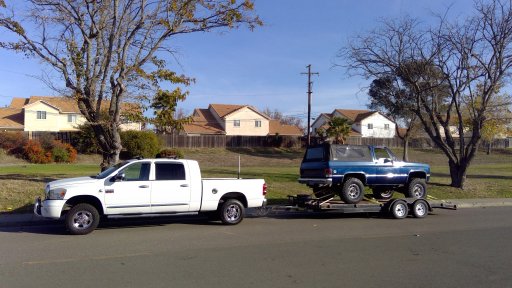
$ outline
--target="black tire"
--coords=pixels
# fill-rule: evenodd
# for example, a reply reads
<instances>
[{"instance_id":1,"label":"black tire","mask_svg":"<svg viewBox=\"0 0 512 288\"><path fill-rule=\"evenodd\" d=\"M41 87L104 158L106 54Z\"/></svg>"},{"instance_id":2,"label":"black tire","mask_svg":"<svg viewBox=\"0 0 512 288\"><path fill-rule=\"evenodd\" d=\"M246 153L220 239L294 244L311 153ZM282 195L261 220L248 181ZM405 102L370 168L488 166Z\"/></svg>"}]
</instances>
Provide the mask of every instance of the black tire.
<instances>
[{"instance_id":1,"label":"black tire","mask_svg":"<svg viewBox=\"0 0 512 288\"><path fill-rule=\"evenodd\" d=\"M221 207L219 212L220 220L221 220L223 224L230 225L235 225L239 223L243 220L245 212L245 210L243 204L239 201L235 199L230 199L223 203Z\"/></svg>"},{"instance_id":2,"label":"black tire","mask_svg":"<svg viewBox=\"0 0 512 288\"><path fill-rule=\"evenodd\" d=\"M425 200L421 199L417 199L413 204L411 210L412 208L412 215L416 218L423 218L427 216L429 212L429 207L428 203Z\"/></svg>"},{"instance_id":3,"label":"black tire","mask_svg":"<svg viewBox=\"0 0 512 288\"><path fill-rule=\"evenodd\" d=\"M70 234L77 235L83 235L88 234L95 230L99 223L100 216L96 208L90 204L82 203L74 206L70 209L66 215L65 219L65 223L66 227Z\"/></svg>"},{"instance_id":4,"label":"black tire","mask_svg":"<svg viewBox=\"0 0 512 288\"><path fill-rule=\"evenodd\" d=\"M408 184L405 188L405 196L409 198L426 198L427 194L427 188L426 184L425 179L419 178L413 178Z\"/></svg>"},{"instance_id":5,"label":"black tire","mask_svg":"<svg viewBox=\"0 0 512 288\"><path fill-rule=\"evenodd\" d=\"M341 199L346 203L351 204L355 204L359 202L363 199L364 195L364 186L361 181L357 178L349 178L344 182L340 195Z\"/></svg>"},{"instance_id":6,"label":"black tire","mask_svg":"<svg viewBox=\"0 0 512 288\"><path fill-rule=\"evenodd\" d=\"M372 189L372 193L373 195L376 199L387 200L392 198L394 193L394 192L392 189L384 187L373 187Z\"/></svg>"},{"instance_id":7,"label":"black tire","mask_svg":"<svg viewBox=\"0 0 512 288\"><path fill-rule=\"evenodd\" d=\"M403 219L407 217L408 213L408 206L406 202L402 200L395 200L392 204L390 208L390 212L392 216L396 219Z\"/></svg>"}]
</instances>

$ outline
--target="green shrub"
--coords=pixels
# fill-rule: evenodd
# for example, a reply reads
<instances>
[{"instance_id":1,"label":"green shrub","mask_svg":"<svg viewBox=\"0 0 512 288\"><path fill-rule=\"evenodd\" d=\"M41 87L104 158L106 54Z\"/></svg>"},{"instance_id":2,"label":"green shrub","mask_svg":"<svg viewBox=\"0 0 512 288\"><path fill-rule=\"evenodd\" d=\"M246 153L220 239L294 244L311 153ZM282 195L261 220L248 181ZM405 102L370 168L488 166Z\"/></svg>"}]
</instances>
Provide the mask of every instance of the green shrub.
<instances>
[{"instance_id":1,"label":"green shrub","mask_svg":"<svg viewBox=\"0 0 512 288\"><path fill-rule=\"evenodd\" d=\"M122 145L124 149L122 157L131 158L141 156L145 158L153 158L160 151L161 145L159 139L155 133L150 131L122 131L121 134L121 139Z\"/></svg>"},{"instance_id":2,"label":"green shrub","mask_svg":"<svg viewBox=\"0 0 512 288\"><path fill-rule=\"evenodd\" d=\"M184 153L180 150L176 148L167 148L162 150L157 154L156 158L171 158L175 157L180 158L184 158Z\"/></svg>"},{"instance_id":3,"label":"green shrub","mask_svg":"<svg viewBox=\"0 0 512 288\"><path fill-rule=\"evenodd\" d=\"M71 142L72 146L76 148L76 150L82 154L98 154L100 151L99 144L97 143L96 136L93 130L91 125L87 124L83 124L78 127L79 131L77 133L73 133L71 137Z\"/></svg>"}]
</instances>

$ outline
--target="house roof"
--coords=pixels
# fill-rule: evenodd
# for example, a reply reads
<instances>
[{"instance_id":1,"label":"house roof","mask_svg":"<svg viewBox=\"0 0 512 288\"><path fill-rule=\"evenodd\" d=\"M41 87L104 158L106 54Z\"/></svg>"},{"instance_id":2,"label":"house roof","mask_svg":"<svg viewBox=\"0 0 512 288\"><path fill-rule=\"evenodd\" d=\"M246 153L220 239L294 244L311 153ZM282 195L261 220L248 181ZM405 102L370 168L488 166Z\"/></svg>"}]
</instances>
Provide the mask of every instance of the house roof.
<instances>
[{"instance_id":1,"label":"house roof","mask_svg":"<svg viewBox=\"0 0 512 288\"><path fill-rule=\"evenodd\" d=\"M0 108L0 128L15 129L23 129L24 127L24 116L23 111L22 109L12 108Z\"/></svg>"},{"instance_id":2,"label":"house roof","mask_svg":"<svg viewBox=\"0 0 512 288\"><path fill-rule=\"evenodd\" d=\"M28 98L13 98L9 107L12 108L21 109L28 105L30 105L38 102L42 102L58 110L62 113L72 113L81 114L75 99L65 97L61 96L31 96ZM140 106L135 103L131 103L123 102L121 105L121 110L124 112L135 112L140 111ZM110 102L109 100L102 100L102 109L108 109Z\"/></svg>"},{"instance_id":3,"label":"house roof","mask_svg":"<svg viewBox=\"0 0 512 288\"><path fill-rule=\"evenodd\" d=\"M359 122L375 113L379 113L377 111L363 110L359 110L339 109L335 109L335 111L330 115L332 116L336 112L340 113L348 119L355 123Z\"/></svg>"},{"instance_id":4,"label":"house roof","mask_svg":"<svg viewBox=\"0 0 512 288\"><path fill-rule=\"evenodd\" d=\"M270 118L266 115L260 112L255 108L253 106L247 105L240 105L220 104L210 104L209 106L220 118L224 118L229 115L237 111L247 107L247 108L260 115L266 119Z\"/></svg>"},{"instance_id":5,"label":"house roof","mask_svg":"<svg viewBox=\"0 0 512 288\"><path fill-rule=\"evenodd\" d=\"M279 120L270 120L269 123L269 135L274 135L278 134L280 135L295 136L299 136L303 135L303 134L299 127L292 125L281 124Z\"/></svg>"},{"instance_id":6,"label":"house roof","mask_svg":"<svg viewBox=\"0 0 512 288\"><path fill-rule=\"evenodd\" d=\"M221 135L225 133L222 128L217 122L215 118L212 114L208 109L195 109L192 118L192 122L184 125L184 132L188 134L217 134Z\"/></svg>"}]
</instances>

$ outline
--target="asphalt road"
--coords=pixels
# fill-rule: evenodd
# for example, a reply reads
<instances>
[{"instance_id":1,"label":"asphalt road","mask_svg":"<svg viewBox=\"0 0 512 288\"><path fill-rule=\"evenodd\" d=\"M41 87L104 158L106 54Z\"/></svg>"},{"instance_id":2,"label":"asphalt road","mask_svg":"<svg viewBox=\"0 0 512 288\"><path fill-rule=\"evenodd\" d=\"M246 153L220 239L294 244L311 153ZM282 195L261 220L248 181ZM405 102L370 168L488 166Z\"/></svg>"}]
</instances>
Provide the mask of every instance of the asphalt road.
<instances>
[{"instance_id":1,"label":"asphalt road","mask_svg":"<svg viewBox=\"0 0 512 288\"><path fill-rule=\"evenodd\" d=\"M301 214L264 218L248 218L238 226L225 226L205 223L189 217L110 221L91 234L84 236L67 236L62 226L0 227L0 287L233 287L502 287L512 287L512 250L510 246L512 238L512 207L463 209L455 211L437 210L426 218L397 220L360 216L356 217L331 214Z\"/></svg>"}]
</instances>

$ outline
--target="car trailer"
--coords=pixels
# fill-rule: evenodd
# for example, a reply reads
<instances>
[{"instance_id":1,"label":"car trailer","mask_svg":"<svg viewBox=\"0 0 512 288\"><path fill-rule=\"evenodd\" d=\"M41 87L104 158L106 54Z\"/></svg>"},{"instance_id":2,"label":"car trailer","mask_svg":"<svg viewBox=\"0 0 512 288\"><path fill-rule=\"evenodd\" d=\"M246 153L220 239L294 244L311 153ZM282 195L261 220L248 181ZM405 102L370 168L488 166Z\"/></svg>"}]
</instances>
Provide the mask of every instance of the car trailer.
<instances>
[{"instance_id":1,"label":"car trailer","mask_svg":"<svg viewBox=\"0 0 512 288\"><path fill-rule=\"evenodd\" d=\"M407 198L400 198L385 200L378 200L372 197L366 195L362 202L355 204L348 204L340 200L334 200L334 195L318 198L314 198L308 194L301 194L293 196L288 196L289 205L281 206L276 206L266 207L274 211L306 211L348 213L380 213L384 215L389 215L396 219L402 219L411 215L416 218L425 218L434 208L438 208L456 210L457 206L451 203L428 196L429 199Z\"/></svg>"}]
</instances>

